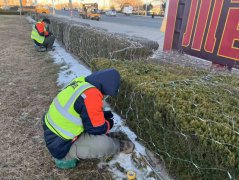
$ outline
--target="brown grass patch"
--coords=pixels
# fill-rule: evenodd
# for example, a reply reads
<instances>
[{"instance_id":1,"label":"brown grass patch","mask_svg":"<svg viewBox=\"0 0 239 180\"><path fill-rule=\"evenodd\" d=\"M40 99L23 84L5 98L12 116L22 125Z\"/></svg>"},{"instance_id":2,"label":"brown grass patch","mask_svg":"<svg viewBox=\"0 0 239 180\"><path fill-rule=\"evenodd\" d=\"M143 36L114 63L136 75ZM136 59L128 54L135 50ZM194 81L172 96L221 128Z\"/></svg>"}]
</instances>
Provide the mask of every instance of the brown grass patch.
<instances>
[{"instance_id":1,"label":"brown grass patch","mask_svg":"<svg viewBox=\"0 0 239 180\"><path fill-rule=\"evenodd\" d=\"M46 149L43 134L41 118L44 113L47 109L52 100L57 93L58 88L55 84L59 67L52 63L52 60L48 53L40 53L35 51L33 44L30 38L31 26L27 22L24 16L21 20L19 16L0 16L0 85L1 83L0 92L0 124L1 122L0 139L0 175L1 179L111 179L110 174L106 170L99 171L96 165L98 161L81 161L76 169L60 171L55 167L51 156Z\"/></svg>"}]
</instances>

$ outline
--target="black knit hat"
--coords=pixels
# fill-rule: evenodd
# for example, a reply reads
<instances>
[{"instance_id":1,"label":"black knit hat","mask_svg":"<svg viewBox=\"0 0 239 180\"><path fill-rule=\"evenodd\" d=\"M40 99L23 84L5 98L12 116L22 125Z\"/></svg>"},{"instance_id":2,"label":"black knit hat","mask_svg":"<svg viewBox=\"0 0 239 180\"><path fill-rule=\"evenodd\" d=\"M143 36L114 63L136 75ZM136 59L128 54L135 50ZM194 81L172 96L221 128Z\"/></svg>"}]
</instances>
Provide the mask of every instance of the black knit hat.
<instances>
[{"instance_id":1,"label":"black knit hat","mask_svg":"<svg viewBox=\"0 0 239 180\"><path fill-rule=\"evenodd\" d=\"M50 20L48 18L44 18L42 21L48 24L50 24Z\"/></svg>"}]
</instances>

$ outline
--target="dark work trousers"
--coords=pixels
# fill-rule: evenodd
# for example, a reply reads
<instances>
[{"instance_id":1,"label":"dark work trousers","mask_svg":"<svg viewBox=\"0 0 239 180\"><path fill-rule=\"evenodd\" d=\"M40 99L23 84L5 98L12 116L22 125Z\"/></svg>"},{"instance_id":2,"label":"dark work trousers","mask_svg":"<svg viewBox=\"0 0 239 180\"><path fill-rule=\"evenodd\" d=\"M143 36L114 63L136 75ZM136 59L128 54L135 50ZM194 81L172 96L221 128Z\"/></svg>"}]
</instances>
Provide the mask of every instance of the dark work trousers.
<instances>
[{"instance_id":1,"label":"dark work trousers","mask_svg":"<svg viewBox=\"0 0 239 180\"><path fill-rule=\"evenodd\" d=\"M53 43L54 45L55 37L56 36L51 35L47 37L45 37L45 39L42 45L45 47L47 48L45 49L52 49Z\"/></svg>"}]
</instances>

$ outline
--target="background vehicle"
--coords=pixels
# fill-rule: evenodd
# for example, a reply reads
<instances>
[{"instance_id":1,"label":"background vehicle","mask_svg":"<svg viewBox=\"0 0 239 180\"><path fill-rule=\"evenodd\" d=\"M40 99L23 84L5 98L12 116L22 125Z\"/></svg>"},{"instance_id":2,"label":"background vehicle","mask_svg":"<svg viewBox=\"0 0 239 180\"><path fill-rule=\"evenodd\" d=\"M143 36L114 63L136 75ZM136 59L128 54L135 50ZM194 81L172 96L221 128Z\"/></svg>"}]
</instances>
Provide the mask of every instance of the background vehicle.
<instances>
[{"instance_id":1,"label":"background vehicle","mask_svg":"<svg viewBox=\"0 0 239 180\"><path fill-rule=\"evenodd\" d=\"M106 11L105 14L107 16L116 16L116 11L114 10L108 10L110 11Z\"/></svg>"},{"instance_id":2,"label":"background vehicle","mask_svg":"<svg viewBox=\"0 0 239 180\"><path fill-rule=\"evenodd\" d=\"M123 11L122 11L124 14L130 16L128 15L132 14L133 10L133 7L131 6L124 6L123 9Z\"/></svg>"},{"instance_id":3,"label":"background vehicle","mask_svg":"<svg viewBox=\"0 0 239 180\"><path fill-rule=\"evenodd\" d=\"M83 18L84 19L92 19L92 20L94 19L98 21L100 18L100 13L98 9L98 4L96 3L84 3L86 4L82 4L81 7L80 9L79 7L79 16Z\"/></svg>"},{"instance_id":4,"label":"background vehicle","mask_svg":"<svg viewBox=\"0 0 239 180\"><path fill-rule=\"evenodd\" d=\"M47 14L50 14L50 9L48 7L44 6L36 6L35 8L35 12L38 13L40 13L45 14L43 13Z\"/></svg>"},{"instance_id":5,"label":"background vehicle","mask_svg":"<svg viewBox=\"0 0 239 180\"><path fill-rule=\"evenodd\" d=\"M1 9L6 11L11 9L10 8L9 6L8 6L4 6L0 8Z\"/></svg>"}]
</instances>

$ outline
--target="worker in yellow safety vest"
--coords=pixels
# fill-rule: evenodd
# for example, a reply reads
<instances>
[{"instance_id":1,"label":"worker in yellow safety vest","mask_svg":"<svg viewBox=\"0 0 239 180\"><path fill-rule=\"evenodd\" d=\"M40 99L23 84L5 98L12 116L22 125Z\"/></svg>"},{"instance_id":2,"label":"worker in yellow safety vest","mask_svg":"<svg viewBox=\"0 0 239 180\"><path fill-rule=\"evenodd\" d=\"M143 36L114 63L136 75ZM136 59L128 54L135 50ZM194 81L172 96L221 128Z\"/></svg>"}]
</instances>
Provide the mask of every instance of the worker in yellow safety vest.
<instances>
[{"instance_id":1,"label":"worker in yellow safety vest","mask_svg":"<svg viewBox=\"0 0 239 180\"><path fill-rule=\"evenodd\" d=\"M120 75L118 71L114 69L104 69L106 70L97 71L86 77L79 77L72 80L54 99L50 106L48 112L44 115L43 122L44 136L47 148L51 154L55 159L56 167L63 169L72 168L76 166L77 160L82 159L99 158L112 155L118 152L131 153L135 147L131 141L122 141L112 137L112 133L109 133L114 124L114 116L110 110L105 110L103 100L105 95L116 96L118 92L120 84Z\"/></svg>"},{"instance_id":2,"label":"worker in yellow safety vest","mask_svg":"<svg viewBox=\"0 0 239 180\"><path fill-rule=\"evenodd\" d=\"M34 25L31 33L31 40L32 38L36 46L40 47L44 47L47 50L54 50L53 47L53 46L55 39L54 35L50 32L49 31L50 20L46 18L44 18L44 19L38 22Z\"/></svg>"}]
</instances>

